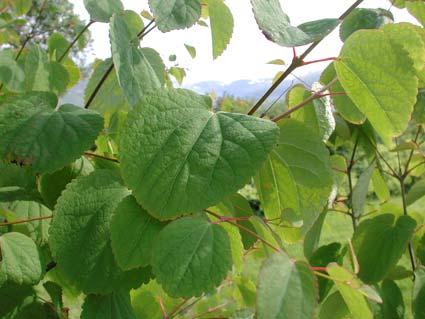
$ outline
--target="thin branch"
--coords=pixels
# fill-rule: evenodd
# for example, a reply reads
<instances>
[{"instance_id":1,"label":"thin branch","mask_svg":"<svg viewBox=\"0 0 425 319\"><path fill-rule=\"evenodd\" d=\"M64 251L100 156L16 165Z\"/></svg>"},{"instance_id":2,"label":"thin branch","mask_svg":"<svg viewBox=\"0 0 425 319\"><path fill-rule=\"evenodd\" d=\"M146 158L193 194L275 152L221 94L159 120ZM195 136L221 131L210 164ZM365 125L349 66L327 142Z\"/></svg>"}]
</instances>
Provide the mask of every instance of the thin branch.
<instances>
[{"instance_id":1,"label":"thin branch","mask_svg":"<svg viewBox=\"0 0 425 319\"><path fill-rule=\"evenodd\" d=\"M111 64L102 77L91 94L86 103L84 107L86 109L88 109L96 96L100 90L106 80L111 72L114 68L114 64L112 62Z\"/></svg>"},{"instance_id":2,"label":"thin branch","mask_svg":"<svg viewBox=\"0 0 425 319\"><path fill-rule=\"evenodd\" d=\"M22 220L16 220L16 221L0 223L0 226L5 226L19 224L35 221L46 220L46 219L50 219L54 216L52 215L47 215L49 216L44 216L38 217Z\"/></svg>"},{"instance_id":3,"label":"thin branch","mask_svg":"<svg viewBox=\"0 0 425 319\"><path fill-rule=\"evenodd\" d=\"M144 35L144 34L149 27L155 22L155 19L152 19L137 35L138 38L142 38Z\"/></svg>"},{"instance_id":4,"label":"thin branch","mask_svg":"<svg viewBox=\"0 0 425 319\"><path fill-rule=\"evenodd\" d=\"M102 77L98 83L85 104L84 108L89 108L91 104L103 85L111 72L114 68L114 63L112 62L108 69L107 69ZM147 31L147 30L151 24L155 22L152 19L137 35L139 39L143 39L143 37L147 35L148 31L149 32L153 30L151 29Z\"/></svg>"},{"instance_id":5,"label":"thin branch","mask_svg":"<svg viewBox=\"0 0 425 319\"><path fill-rule=\"evenodd\" d=\"M28 42L31 40L32 36L27 36L21 46L18 52L15 57L15 61L17 61L21 55Z\"/></svg>"},{"instance_id":6,"label":"thin branch","mask_svg":"<svg viewBox=\"0 0 425 319\"><path fill-rule=\"evenodd\" d=\"M88 152L84 152L84 155L91 157L94 157L109 161L117 163L119 163L119 160L115 158L112 158L101 155L94 153Z\"/></svg>"},{"instance_id":7,"label":"thin branch","mask_svg":"<svg viewBox=\"0 0 425 319\"><path fill-rule=\"evenodd\" d=\"M164 306L162 298L160 296L159 301L160 308L163 316L163 319L169 319L170 317L168 315Z\"/></svg>"},{"instance_id":8,"label":"thin branch","mask_svg":"<svg viewBox=\"0 0 425 319\"><path fill-rule=\"evenodd\" d=\"M404 183L404 179L400 178L399 180L401 192L403 211L404 215L408 215L406 197L405 187ZM412 240L408 242L408 248L410 259L412 270L414 273L417 267L416 259ZM414 274L413 279L415 279L415 275Z\"/></svg>"},{"instance_id":9,"label":"thin branch","mask_svg":"<svg viewBox=\"0 0 425 319\"><path fill-rule=\"evenodd\" d=\"M180 310L191 298L187 298L185 299L180 303L173 308L169 315L169 318L173 318Z\"/></svg>"},{"instance_id":10,"label":"thin branch","mask_svg":"<svg viewBox=\"0 0 425 319\"><path fill-rule=\"evenodd\" d=\"M92 21L92 20L88 22L83 28L76 36L73 40L68 46L62 55L58 58L57 62L62 62L62 61L67 55L72 48L79 39L94 22L95 24L95 21Z\"/></svg>"},{"instance_id":11,"label":"thin branch","mask_svg":"<svg viewBox=\"0 0 425 319\"><path fill-rule=\"evenodd\" d=\"M352 220L353 230L356 230L357 224L355 213L353 209L352 200L353 191L352 174L351 176L353 166L354 166L355 161L354 161L358 145L359 139L357 136L354 146L347 168L347 172L346 172L348 180L349 188L348 202L350 211L350 215Z\"/></svg>"},{"instance_id":12,"label":"thin branch","mask_svg":"<svg viewBox=\"0 0 425 319\"><path fill-rule=\"evenodd\" d=\"M263 111L263 112L260 116L260 118L264 118L265 116L274 106L291 88L294 82L293 80L290 85L286 88L285 89L270 105L267 109Z\"/></svg>"},{"instance_id":13,"label":"thin branch","mask_svg":"<svg viewBox=\"0 0 425 319\"><path fill-rule=\"evenodd\" d=\"M409 166L413 157L414 153L414 149L412 149L409 155L407 162L406 162L403 175L406 177L411 171L410 169L409 171ZM423 126L419 125L417 132L413 141L416 144L422 132L422 127Z\"/></svg>"},{"instance_id":14,"label":"thin branch","mask_svg":"<svg viewBox=\"0 0 425 319\"><path fill-rule=\"evenodd\" d=\"M272 85L267 91L248 112L248 116L254 114L258 109L285 79L297 68L302 65L302 61L319 45L324 38L312 43L298 58L294 58L292 62L284 72ZM365 0L357 0L339 17L340 23L355 9Z\"/></svg>"},{"instance_id":15,"label":"thin branch","mask_svg":"<svg viewBox=\"0 0 425 319\"><path fill-rule=\"evenodd\" d=\"M425 164L425 161L424 161L422 162L421 162L413 166L406 172L406 176L408 175L417 168Z\"/></svg>"},{"instance_id":16,"label":"thin branch","mask_svg":"<svg viewBox=\"0 0 425 319\"><path fill-rule=\"evenodd\" d=\"M318 91L314 93L308 98L299 104L278 115L272 119L272 121L277 122L282 119L289 116L289 115L305 106L311 102L316 99L321 98L322 93L329 89L336 83L338 79L336 78L335 78L325 86L323 87Z\"/></svg>"},{"instance_id":17,"label":"thin branch","mask_svg":"<svg viewBox=\"0 0 425 319\"><path fill-rule=\"evenodd\" d=\"M258 240L259 240L264 244L272 249L277 252L281 252L281 250L257 234L251 230L231 220L226 220L223 222L226 222L235 226L239 228L244 231ZM211 211L207 209L204 211L220 220L224 217Z\"/></svg>"}]
</instances>

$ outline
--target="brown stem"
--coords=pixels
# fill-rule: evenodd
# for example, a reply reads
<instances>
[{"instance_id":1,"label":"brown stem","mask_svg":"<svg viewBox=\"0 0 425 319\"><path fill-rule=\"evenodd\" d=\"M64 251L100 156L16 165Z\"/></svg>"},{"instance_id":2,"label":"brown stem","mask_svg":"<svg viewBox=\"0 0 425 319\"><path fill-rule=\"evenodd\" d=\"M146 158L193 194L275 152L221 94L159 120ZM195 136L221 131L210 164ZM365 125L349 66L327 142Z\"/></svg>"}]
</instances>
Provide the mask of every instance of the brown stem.
<instances>
[{"instance_id":1,"label":"brown stem","mask_svg":"<svg viewBox=\"0 0 425 319\"><path fill-rule=\"evenodd\" d=\"M112 62L110 66L106 71L98 83L93 91L85 104L84 108L89 108L94 99L98 93L111 72L114 68L114 63ZM147 31L148 27L153 24L155 20L153 19L137 34L138 38L141 39L145 36L151 31L154 29L152 28Z\"/></svg>"},{"instance_id":2,"label":"brown stem","mask_svg":"<svg viewBox=\"0 0 425 319\"><path fill-rule=\"evenodd\" d=\"M257 110L267 99L286 78L297 68L302 65L302 61L319 45L324 38L312 43L298 58L293 59L292 63L288 67L284 72L272 85L267 91L257 102L249 111L247 114L250 115L254 114ZM339 18L340 22L346 18L349 14L361 4L365 0L356 0Z\"/></svg>"},{"instance_id":3,"label":"brown stem","mask_svg":"<svg viewBox=\"0 0 425 319\"><path fill-rule=\"evenodd\" d=\"M247 228L231 220L224 221L235 226L239 228L244 231L258 240L259 240L264 244L272 249L277 252L281 252L281 250L254 232ZM204 211L220 220L224 219L222 218L224 217L211 211L207 209Z\"/></svg>"},{"instance_id":4,"label":"brown stem","mask_svg":"<svg viewBox=\"0 0 425 319\"><path fill-rule=\"evenodd\" d=\"M97 84L95 88L88 99L84 107L84 108L88 109L96 96L100 90L107 78L114 68L114 64L112 62L111 64L104 74L100 80Z\"/></svg>"},{"instance_id":5,"label":"brown stem","mask_svg":"<svg viewBox=\"0 0 425 319\"><path fill-rule=\"evenodd\" d=\"M67 55L71 49L79 39L92 24L96 22L92 20L88 22L83 28L76 36L73 40L68 46L62 55L58 58L57 62L62 62L62 61Z\"/></svg>"},{"instance_id":6,"label":"brown stem","mask_svg":"<svg viewBox=\"0 0 425 319\"><path fill-rule=\"evenodd\" d=\"M414 149L412 149L409 155L407 162L406 162L403 175L406 177L412 170L409 170L409 166L413 157L414 153ZM419 125L417 132L414 139L414 143L418 143L417 142L422 132L422 127L423 126Z\"/></svg>"},{"instance_id":7,"label":"brown stem","mask_svg":"<svg viewBox=\"0 0 425 319\"><path fill-rule=\"evenodd\" d=\"M5 226L19 224L25 223L33 221L37 221L41 220L50 219L54 216L52 215L48 215L50 216L44 216L38 217L22 220L16 220L16 221L0 223L0 226Z\"/></svg>"},{"instance_id":8,"label":"brown stem","mask_svg":"<svg viewBox=\"0 0 425 319\"><path fill-rule=\"evenodd\" d=\"M109 161L117 163L119 163L119 160L115 158L112 158L101 155L94 153L88 152L84 152L84 155L91 157L94 157Z\"/></svg>"},{"instance_id":9,"label":"brown stem","mask_svg":"<svg viewBox=\"0 0 425 319\"><path fill-rule=\"evenodd\" d=\"M313 94L308 98L299 104L278 115L272 119L273 122L277 122L282 119L289 116L292 113L300 109L309 103L316 99L321 98L322 93L324 92L330 88L336 83L338 79L334 77L334 79L321 89Z\"/></svg>"},{"instance_id":10,"label":"brown stem","mask_svg":"<svg viewBox=\"0 0 425 319\"><path fill-rule=\"evenodd\" d=\"M355 161L354 161L358 145L359 139L357 136L354 146L347 169L347 175L349 187L349 192L348 201L350 208L350 214L352 221L353 229L355 232L357 225L357 223L355 213L353 209L352 200L353 188L352 177L351 172L352 174L352 169L354 165Z\"/></svg>"},{"instance_id":11,"label":"brown stem","mask_svg":"<svg viewBox=\"0 0 425 319\"><path fill-rule=\"evenodd\" d=\"M404 182L404 178L400 177L399 180L401 192L403 211L404 215L408 216L406 197L405 187ZM412 240L408 242L408 248L411 264L412 270L414 273L417 267L416 259ZM415 279L415 275L414 274L413 279Z\"/></svg>"}]
</instances>

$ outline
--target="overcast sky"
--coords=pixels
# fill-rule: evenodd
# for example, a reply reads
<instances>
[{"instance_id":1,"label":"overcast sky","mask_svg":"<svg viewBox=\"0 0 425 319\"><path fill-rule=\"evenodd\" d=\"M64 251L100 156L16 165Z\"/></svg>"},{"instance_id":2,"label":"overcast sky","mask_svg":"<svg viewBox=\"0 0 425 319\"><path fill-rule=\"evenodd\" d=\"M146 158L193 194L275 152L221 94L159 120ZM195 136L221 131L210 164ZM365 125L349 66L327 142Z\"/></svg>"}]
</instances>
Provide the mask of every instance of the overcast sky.
<instances>
[{"instance_id":1,"label":"overcast sky","mask_svg":"<svg viewBox=\"0 0 425 319\"><path fill-rule=\"evenodd\" d=\"M234 16L235 22L233 37L227 50L216 60L212 59L210 30L204 27L196 26L187 30L164 33L156 30L148 35L141 45L155 48L161 55L167 64L169 54L176 54L180 65L188 69L185 83L189 84L203 81L214 80L226 83L241 79L255 80L259 79L272 78L281 67L266 65L268 61L279 58L290 62L292 54L291 49L281 47L265 39L256 24L251 8L249 0L226 0ZM354 0L280 0L285 11L290 16L292 24L297 25L303 22L324 18L333 18L339 16L346 8L352 4ZM106 58L110 56L110 50L107 24L97 23L90 27L94 41L92 58ZM321 43L309 57L309 59L317 59L337 55L341 45L336 31ZM123 0L125 8L140 12L144 9L148 9L147 0ZM389 0L366 0L362 6L374 8L379 7L387 9L391 6ZM76 12L87 21L89 17L83 5L83 0L71 0L75 7ZM404 11L392 8L396 21L415 21ZM197 47L197 58L192 60L184 47L185 43ZM324 66L316 65L310 65L296 72L301 74ZM303 48L298 48L298 52L302 52Z\"/></svg>"}]
</instances>

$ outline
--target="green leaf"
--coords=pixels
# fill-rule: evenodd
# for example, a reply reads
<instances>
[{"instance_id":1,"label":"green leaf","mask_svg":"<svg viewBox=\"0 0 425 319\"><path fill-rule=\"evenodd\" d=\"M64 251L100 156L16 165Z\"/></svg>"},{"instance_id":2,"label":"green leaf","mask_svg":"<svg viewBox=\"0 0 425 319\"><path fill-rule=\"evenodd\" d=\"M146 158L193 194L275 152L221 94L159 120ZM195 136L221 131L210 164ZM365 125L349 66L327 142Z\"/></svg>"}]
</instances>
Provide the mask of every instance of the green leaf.
<instances>
[{"instance_id":1,"label":"green leaf","mask_svg":"<svg viewBox=\"0 0 425 319\"><path fill-rule=\"evenodd\" d=\"M29 50L25 62L26 88L27 91L50 91L50 73L47 53L43 50L37 45L32 45Z\"/></svg>"},{"instance_id":2,"label":"green leaf","mask_svg":"<svg viewBox=\"0 0 425 319\"><path fill-rule=\"evenodd\" d=\"M19 305L23 303L26 299L33 298L34 291L32 287L27 285L6 284L4 285L0 285L0 317L2 318L9 319L10 317L4 315L10 315L11 311L13 313L15 308L19 307Z\"/></svg>"},{"instance_id":3,"label":"green leaf","mask_svg":"<svg viewBox=\"0 0 425 319\"><path fill-rule=\"evenodd\" d=\"M361 112L350 98L345 94L341 94L337 95L332 95L332 102L339 114L347 121L354 124L362 124L366 119L365 115ZM324 85L328 84L336 77L336 73L334 63L331 63L325 70L322 74L320 80ZM345 92L339 80L330 88L330 93L338 93Z\"/></svg>"},{"instance_id":4,"label":"green leaf","mask_svg":"<svg viewBox=\"0 0 425 319\"><path fill-rule=\"evenodd\" d=\"M84 4L86 8L90 15L90 19L93 21L104 22L108 22L114 13L120 13L123 9L123 3L119 0L84 0Z\"/></svg>"},{"instance_id":5,"label":"green leaf","mask_svg":"<svg viewBox=\"0 0 425 319\"><path fill-rule=\"evenodd\" d=\"M248 309L243 309L239 310L232 314L232 316L228 319L254 319L255 317L255 313L252 309L246 308Z\"/></svg>"},{"instance_id":6,"label":"green leaf","mask_svg":"<svg viewBox=\"0 0 425 319\"><path fill-rule=\"evenodd\" d=\"M394 281L388 280L384 280L381 286L381 292L383 303L380 305L382 314L382 318L389 319L401 319L405 317L405 308L402 293L400 289Z\"/></svg>"},{"instance_id":7,"label":"green leaf","mask_svg":"<svg viewBox=\"0 0 425 319\"><path fill-rule=\"evenodd\" d=\"M118 289L135 287L140 283L141 277L138 269L127 272L122 271L117 265L111 248L110 227L112 217L117 205L129 192L112 172L107 170L97 170L89 175L79 177L69 184L57 203L53 220L51 225L49 242L53 257L62 271L78 288L87 293L97 293L106 294Z\"/></svg>"},{"instance_id":8,"label":"green leaf","mask_svg":"<svg viewBox=\"0 0 425 319\"><path fill-rule=\"evenodd\" d=\"M412 308L414 316L415 319L421 319L425 318L425 268L424 266L420 266L415 272L415 280L413 294L413 301Z\"/></svg>"},{"instance_id":9,"label":"green leaf","mask_svg":"<svg viewBox=\"0 0 425 319\"><path fill-rule=\"evenodd\" d=\"M137 318L132 307L129 293L124 291L120 292L115 292L104 296L100 295L88 295L86 298L82 307L81 319L135 319Z\"/></svg>"},{"instance_id":10,"label":"green leaf","mask_svg":"<svg viewBox=\"0 0 425 319\"><path fill-rule=\"evenodd\" d=\"M334 281L351 314L353 319L373 319L373 316L368 304L365 299L365 296L358 289L363 285L354 275L337 264L336 263L332 263L327 266L327 271L329 275Z\"/></svg>"},{"instance_id":11,"label":"green leaf","mask_svg":"<svg viewBox=\"0 0 425 319\"><path fill-rule=\"evenodd\" d=\"M160 31L166 32L177 29L184 29L192 26L198 21L201 15L201 5L200 0L149 0L149 5L154 17L156 18L156 23Z\"/></svg>"},{"instance_id":12,"label":"green leaf","mask_svg":"<svg viewBox=\"0 0 425 319\"><path fill-rule=\"evenodd\" d=\"M25 75L23 70L19 66L10 53L4 50L0 51L0 82L4 84L7 89L13 92L22 92L24 89L24 83Z\"/></svg>"},{"instance_id":13,"label":"green leaf","mask_svg":"<svg viewBox=\"0 0 425 319\"><path fill-rule=\"evenodd\" d=\"M243 263L244 248L241 235L238 228L233 225L229 223L222 223L221 226L226 232L229 238L230 245L231 249L233 265L236 271L240 273L242 269ZM218 218L212 216L210 217L213 222L220 222ZM215 207L209 209L209 211L215 212Z\"/></svg>"},{"instance_id":14,"label":"green leaf","mask_svg":"<svg viewBox=\"0 0 425 319\"><path fill-rule=\"evenodd\" d=\"M184 44L185 47L188 52L192 58L193 60L196 56L196 48L187 44Z\"/></svg>"},{"instance_id":15,"label":"green leaf","mask_svg":"<svg viewBox=\"0 0 425 319\"><path fill-rule=\"evenodd\" d=\"M341 52L340 59L334 63L340 81L346 92L362 113L364 113L374 128L388 145L391 138L401 134L406 128L416 100L418 80L409 57L399 46L394 45L389 36L382 31L364 30L355 33L347 40Z\"/></svg>"},{"instance_id":16,"label":"green leaf","mask_svg":"<svg viewBox=\"0 0 425 319\"><path fill-rule=\"evenodd\" d=\"M406 198L407 205L411 205L412 204L424 196L425 196L425 179L421 179L415 183L409 191Z\"/></svg>"},{"instance_id":17,"label":"green leaf","mask_svg":"<svg viewBox=\"0 0 425 319\"><path fill-rule=\"evenodd\" d=\"M381 202L385 202L389 200L391 196L390 191L381 173L378 169L375 169L372 174L372 182L374 190L375 193Z\"/></svg>"},{"instance_id":18,"label":"green leaf","mask_svg":"<svg viewBox=\"0 0 425 319\"><path fill-rule=\"evenodd\" d=\"M414 16L424 27L425 23L425 3L424 3L421 1L410 1L406 2L406 7L410 14Z\"/></svg>"},{"instance_id":19,"label":"green leaf","mask_svg":"<svg viewBox=\"0 0 425 319\"><path fill-rule=\"evenodd\" d=\"M169 72L177 81L180 86L183 82L184 78L186 75L185 69L184 68L176 67L171 67L169 70Z\"/></svg>"},{"instance_id":20,"label":"green leaf","mask_svg":"<svg viewBox=\"0 0 425 319\"><path fill-rule=\"evenodd\" d=\"M0 266L0 286L1 286L7 283L21 285L35 285L40 281L44 273L44 261L42 256L33 240L22 234L14 232L10 232L0 236L0 251L1 255Z\"/></svg>"},{"instance_id":21,"label":"green leaf","mask_svg":"<svg viewBox=\"0 0 425 319\"><path fill-rule=\"evenodd\" d=\"M231 12L224 2L223 0L207 0L207 3L210 21L211 29L212 43L213 55L213 59L215 59L221 55L224 51L228 45L231 39L233 32L234 25L233 16Z\"/></svg>"},{"instance_id":22,"label":"green leaf","mask_svg":"<svg viewBox=\"0 0 425 319\"><path fill-rule=\"evenodd\" d=\"M325 267L332 262L336 262L340 261L341 247L341 243L331 243L331 244L319 247L311 256L308 262L316 267ZM319 300L323 300L326 297L333 285L332 282L325 278L318 277L319 296Z\"/></svg>"},{"instance_id":23,"label":"green leaf","mask_svg":"<svg viewBox=\"0 0 425 319\"><path fill-rule=\"evenodd\" d=\"M17 16L20 16L25 14L31 9L32 5L32 0L13 0L11 3L14 11Z\"/></svg>"},{"instance_id":24,"label":"green leaf","mask_svg":"<svg viewBox=\"0 0 425 319\"><path fill-rule=\"evenodd\" d=\"M280 137L277 148L272 151L267 160L255 178L256 184L266 217L270 219L281 217L290 224L296 225L303 221L303 231L306 232L312 225L327 202L333 183L332 173L330 167L329 153L318 135L301 122L294 120L281 120L280 125Z\"/></svg>"},{"instance_id":25,"label":"green leaf","mask_svg":"<svg viewBox=\"0 0 425 319\"><path fill-rule=\"evenodd\" d=\"M219 214L220 215L230 217L248 217L253 216L253 212L247 199L238 193L235 193L223 199L223 201L215 206L208 209ZM249 249L257 241L254 237L246 232L247 231L240 230L240 233L245 249ZM247 220L242 220L237 222L246 228L255 233L255 229L251 222Z\"/></svg>"},{"instance_id":26,"label":"green leaf","mask_svg":"<svg viewBox=\"0 0 425 319\"><path fill-rule=\"evenodd\" d=\"M69 58L65 58L62 62L62 66L64 67L68 74L68 78L67 89L71 88L77 84L80 81L81 77L81 73L79 68L74 61Z\"/></svg>"},{"instance_id":27,"label":"green leaf","mask_svg":"<svg viewBox=\"0 0 425 319\"><path fill-rule=\"evenodd\" d=\"M17 165L16 164L0 162L0 168L1 172L0 177L0 187L16 186L27 189L35 189L36 185L36 177L30 168Z\"/></svg>"},{"instance_id":28,"label":"green leaf","mask_svg":"<svg viewBox=\"0 0 425 319\"><path fill-rule=\"evenodd\" d=\"M364 213L367 197L369 186L375 166L375 163L373 163L363 171L360 176L356 184L353 189L351 200L352 204L353 212L356 217L362 216Z\"/></svg>"},{"instance_id":29,"label":"green leaf","mask_svg":"<svg viewBox=\"0 0 425 319\"><path fill-rule=\"evenodd\" d=\"M425 81L425 34L423 28L409 23L399 23L397 24L391 24L384 27L383 30L387 36L391 39L391 41L397 45L400 45L404 50L408 52L414 67L416 71L416 75L420 80Z\"/></svg>"},{"instance_id":30,"label":"green leaf","mask_svg":"<svg viewBox=\"0 0 425 319\"><path fill-rule=\"evenodd\" d=\"M286 65L286 63L281 59L275 59L273 60L272 60L268 62L267 63L267 64L278 65Z\"/></svg>"},{"instance_id":31,"label":"green leaf","mask_svg":"<svg viewBox=\"0 0 425 319\"><path fill-rule=\"evenodd\" d=\"M133 307L138 319L149 319L158 318L158 319L163 317L163 313L161 309L161 305L158 302L160 298L162 300L162 304L165 309L177 309L178 305L184 300L180 298L172 298L168 295L165 292L159 284L155 280L151 280L148 284L144 285L139 288L135 290L131 291L131 299Z\"/></svg>"},{"instance_id":32,"label":"green leaf","mask_svg":"<svg viewBox=\"0 0 425 319\"><path fill-rule=\"evenodd\" d=\"M418 93L417 101L415 105L412 117L415 122L419 124L425 124L425 90L420 90Z\"/></svg>"},{"instance_id":33,"label":"green leaf","mask_svg":"<svg viewBox=\"0 0 425 319\"><path fill-rule=\"evenodd\" d=\"M334 30L340 21L337 19L324 19L305 23L296 27L290 25L290 19L283 11L278 0L251 0L255 18L259 27L267 39L268 39L284 47L292 47L305 45L321 39Z\"/></svg>"},{"instance_id":34,"label":"green leaf","mask_svg":"<svg viewBox=\"0 0 425 319\"><path fill-rule=\"evenodd\" d=\"M341 294L337 291L328 296L323 302L320 308L319 317L321 319L346 319L350 317L350 312L347 307Z\"/></svg>"},{"instance_id":35,"label":"green leaf","mask_svg":"<svg viewBox=\"0 0 425 319\"><path fill-rule=\"evenodd\" d=\"M81 175L87 175L93 171L94 169L91 163L83 157L59 170L49 174L44 174L40 176L39 181L39 190L44 202L49 208L53 209L56 203L62 192L65 188L67 184L77 177Z\"/></svg>"},{"instance_id":36,"label":"green leaf","mask_svg":"<svg viewBox=\"0 0 425 319\"><path fill-rule=\"evenodd\" d=\"M225 230L220 226L212 223L204 217L186 217L172 222L163 229L157 238L153 248L152 259L153 271L157 278L157 280L168 294L173 297L185 297L200 296L202 293L211 292L223 281L232 265L231 249L228 236Z\"/></svg>"},{"instance_id":37,"label":"green leaf","mask_svg":"<svg viewBox=\"0 0 425 319\"><path fill-rule=\"evenodd\" d=\"M340 37L342 41L345 41L350 35L359 30L364 29L378 29L385 25L394 21L394 18L391 12L383 9L378 9L356 8L344 19L341 25L340 32Z\"/></svg>"},{"instance_id":38,"label":"green leaf","mask_svg":"<svg viewBox=\"0 0 425 319\"><path fill-rule=\"evenodd\" d=\"M56 61L50 62L49 63L47 53L37 45L33 45L29 50L28 54L25 61L26 85L26 91L53 91L56 93L63 93L65 90L70 80L69 75L65 67Z\"/></svg>"},{"instance_id":39,"label":"green leaf","mask_svg":"<svg viewBox=\"0 0 425 319\"><path fill-rule=\"evenodd\" d=\"M34 172L47 173L53 172L76 159L86 150L90 148L103 126L103 119L99 114L70 104L66 104L57 109L52 108L47 97L41 94L29 93L29 94L12 97L3 104L0 111L0 157L31 165Z\"/></svg>"},{"instance_id":40,"label":"green leaf","mask_svg":"<svg viewBox=\"0 0 425 319\"><path fill-rule=\"evenodd\" d=\"M393 267L394 267L405 251L408 243L416 227L416 222L411 218L407 216L402 216L396 219L394 215L388 214L385 214L363 221L356 230L353 237L353 244L360 266L359 278L368 283L375 283L384 279Z\"/></svg>"},{"instance_id":41,"label":"green leaf","mask_svg":"<svg viewBox=\"0 0 425 319\"><path fill-rule=\"evenodd\" d=\"M70 77L67 70L61 63L57 62L50 62L49 65L49 72L50 70L49 76L50 90L58 94L62 94L66 89L69 85Z\"/></svg>"},{"instance_id":42,"label":"green leaf","mask_svg":"<svg viewBox=\"0 0 425 319\"><path fill-rule=\"evenodd\" d=\"M146 212L136 201L133 196L127 196L117 207L111 222L111 238L112 248L119 267L125 270L149 265L151 260L152 248L158 234L165 224L158 221Z\"/></svg>"},{"instance_id":43,"label":"green leaf","mask_svg":"<svg viewBox=\"0 0 425 319\"><path fill-rule=\"evenodd\" d=\"M123 131L120 145L121 149L120 159L123 178L140 204L156 217L162 219L168 219L209 207L217 203L225 197L241 188L255 172L275 144L277 132L277 126L270 121L239 114L221 112L213 113L207 110L211 107L211 100L187 90L158 90L144 98L134 111L129 113L126 126Z\"/></svg>"},{"instance_id":44,"label":"green leaf","mask_svg":"<svg viewBox=\"0 0 425 319\"><path fill-rule=\"evenodd\" d=\"M42 204L35 201L18 201L11 203L8 207L14 214L17 220L24 220L43 217L47 217L52 215L52 211ZM50 219L45 219L43 220L36 220L32 221L22 224L15 225L13 229L16 231L23 232L25 233L40 246L47 244L48 238L48 232L50 225Z\"/></svg>"},{"instance_id":45,"label":"green leaf","mask_svg":"<svg viewBox=\"0 0 425 319\"><path fill-rule=\"evenodd\" d=\"M327 96L322 98L317 99L306 105L292 114L291 117L302 122L320 136L323 141L327 141L335 129L335 121L332 110L330 100ZM302 85L297 85L292 88L287 97L288 104L288 108L291 108L299 104L311 96L311 91L309 91ZM317 85L314 89L321 89Z\"/></svg>"},{"instance_id":46,"label":"green leaf","mask_svg":"<svg viewBox=\"0 0 425 319\"><path fill-rule=\"evenodd\" d=\"M68 40L66 40L64 36L56 32L51 34L47 41L49 55L51 59L53 57L56 62L65 52L69 45L70 44Z\"/></svg>"},{"instance_id":47,"label":"green leaf","mask_svg":"<svg viewBox=\"0 0 425 319\"><path fill-rule=\"evenodd\" d=\"M317 301L316 283L315 278L307 263L292 260L284 253L276 253L264 261L260 270L258 278L257 291L257 319L279 319L290 318L309 319L314 316L315 308Z\"/></svg>"},{"instance_id":48,"label":"green leaf","mask_svg":"<svg viewBox=\"0 0 425 319\"><path fill-rule=\"evenodd\" d=\"M116 72L111 72L107 77L105 81L98 91L89 108L99 111L103 114L108 113L113 113L118 110L125 111L129 109L129 106L125 96L119 84ZM93 70L84 93L84 102L87 103L89 98L93 93L99 82L106 73L113 62L111 58L109 58L102 61L96 61L94 64Z\"/></svg>"},{"instance_id":49,"label":"green leaf","mask_svg":"<svg viewBox=\"0 0 425 319\"><path fill-rule=\"evenodd\" d=\"M63 290L61 286L55 282L51 281L48 281L42 284L44 288L48 294L51 300L51 303L54 308L54 310L57 314L61 314L64 305L62 296L63 294Z\"/></svg>"},{"instance_id":50,"label":"green leaf","mask_svg":"<svg viewBox=\"0 0 425 319\"><path fill-rule=\"evenodd\" d=\"M165 68L161 58L157 52L150 48L139 49L138 42L133 35L126 22L125 16L121 15L114 15L111 20L110 29L110 36L112 52L112 56L116 71L119 83L130 105L134 105L140 100L143 95L152 90L161 87L164 83L164 76Z\"/></svg>"}]
</instances>

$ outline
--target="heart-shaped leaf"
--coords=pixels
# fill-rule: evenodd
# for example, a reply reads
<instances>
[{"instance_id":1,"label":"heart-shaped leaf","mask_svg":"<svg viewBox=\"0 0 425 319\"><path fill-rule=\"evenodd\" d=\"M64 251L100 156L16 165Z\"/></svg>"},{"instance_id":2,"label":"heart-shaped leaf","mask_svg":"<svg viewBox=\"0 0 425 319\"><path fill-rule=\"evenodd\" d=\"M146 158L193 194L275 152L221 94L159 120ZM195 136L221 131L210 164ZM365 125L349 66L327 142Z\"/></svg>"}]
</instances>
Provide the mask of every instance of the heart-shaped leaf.
<instances>
[{"instance_id":1,"label":"heart-shaped leaf","mask_svg":"<svg viewBox=\"0 0 425 319\"><path fill-rule=\"evenodd\" d=\"M162 219L169 219L187 213L195 212L213 205L243 186L259 167L275 144L278 131L277 127L273 122L245 115L221 112L215 113L208 110L211 100L187 90L159 90L144 98L140 104L128 115L127 122L122 134L120 159L123 178L140 204L156 217Z\"/></svg>"},{"instance_id":2,"label":"heart-shaped leaf","mask_svg":"<svg viewBox=\"0 0 425 319\"><path fill-rule=\"evenodd\" d=\"M83 152L91 147L97 136L103 127L103 119L99 114L67 103L56 110L52 104L50 95L33 93L29 93L12 97L2 104L0 110L0 156L5 159L14 160L22 163L31 165L34 171L40 173L53 172L80 157Z\"/></svg>"},{"instance_id":3,"label":"heart-shaped leaf","mask_svg":"<svg viewBox=\"0 0 425 319\"><path fill-rule=\"evenodd\" d=\"M221 226L212 223L204 217L186 217L172 222L163 229L157 238L153 249L152 260L153 271L158 281L169 295L175 297L184 297L199 296L203 293L210 292L222 282L232 265L231 249L228 236L226 232Z\"/></svg>"}]
</instances>

